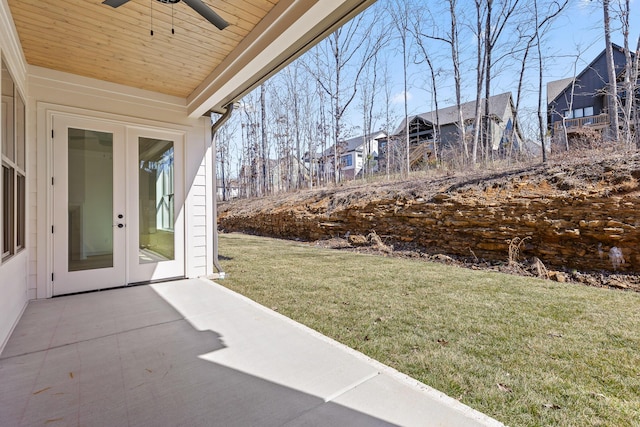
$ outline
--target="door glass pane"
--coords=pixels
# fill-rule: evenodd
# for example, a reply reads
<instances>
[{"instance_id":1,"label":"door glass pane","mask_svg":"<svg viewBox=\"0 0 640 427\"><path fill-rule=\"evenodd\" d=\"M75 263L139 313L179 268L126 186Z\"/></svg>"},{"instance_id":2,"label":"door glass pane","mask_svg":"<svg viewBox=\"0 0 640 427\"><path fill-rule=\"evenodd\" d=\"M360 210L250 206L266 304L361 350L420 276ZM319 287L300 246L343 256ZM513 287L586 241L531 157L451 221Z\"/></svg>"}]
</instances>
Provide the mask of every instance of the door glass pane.
<instances>
[{"instance_id":1,"label":"door glass pane","mask_svg":"<svg viewBox=\"0 0 640 427\"><path fill-rule=\"evenodd\" d=\"M114 229L113 216L113 135L108 133L69 128L68 134L68 219L69 271L75 271L113 267L113 235Z\"/></svg>"},{"instance_id":2,"label":"door glass pane","mask_svg":"<svg viewBox=\"0 0 640 427\"><path fill-rule=\"evenodd\" d=\"M174 260L175 255L174 226L174 155L173 142L149 138L139 138L139 260L141 264L170 260Z\"/></svg>"}]
</instances>

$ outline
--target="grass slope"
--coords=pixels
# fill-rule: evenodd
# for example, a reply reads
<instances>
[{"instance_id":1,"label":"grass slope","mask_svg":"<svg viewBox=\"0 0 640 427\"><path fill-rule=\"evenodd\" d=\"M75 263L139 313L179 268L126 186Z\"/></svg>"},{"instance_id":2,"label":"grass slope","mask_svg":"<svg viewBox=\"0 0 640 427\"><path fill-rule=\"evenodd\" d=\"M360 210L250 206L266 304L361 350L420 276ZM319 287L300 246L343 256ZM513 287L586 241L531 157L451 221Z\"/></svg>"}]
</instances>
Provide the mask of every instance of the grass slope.
<instances>
[{"instance_id":1,"label":"grass slope","mask_svg":"<svg viewBox=\"0 0 640 427\"><path fill-rule=\"evenodd\" d=\"M403 372L511 426L640 426L640 294L564 284L491 272L477 271L412 260L358 254L317 248L304 244L236 234L220 235L221 256L227 277L223 285Z\"/></svg>"}]
</instances>

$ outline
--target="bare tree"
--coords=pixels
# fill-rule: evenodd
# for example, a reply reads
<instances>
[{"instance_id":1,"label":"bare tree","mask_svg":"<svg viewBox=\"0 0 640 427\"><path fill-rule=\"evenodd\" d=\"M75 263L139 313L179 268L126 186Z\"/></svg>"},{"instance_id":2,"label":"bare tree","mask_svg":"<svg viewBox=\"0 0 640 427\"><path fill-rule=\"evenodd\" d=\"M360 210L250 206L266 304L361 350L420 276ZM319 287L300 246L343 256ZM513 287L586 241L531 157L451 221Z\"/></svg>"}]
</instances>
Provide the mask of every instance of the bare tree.
<instances>
[{"instance_id":1,"label":"bare tree","mask_svg":"<svg viewBox=\"0 0 640 427\"><path fill-rule=\"evenodd\" d=\"M431 81L431 87L432 99L435 109L435 122L433 132L433 149L434 159L437 163L439 160L439 152L438 148L440 137L440 121L439 117L440 115L438 103L437 89L438 85L436 81L436 71L434 67L434 64L427 49L425 41L420 35L421 33L417 22L414 22L414 29L416 33L416 42L418 49L422 54L422 59L416 61L417 65L423 62L427 64ZM466 144L463 140L463 144L466 152ZM458 112L461 118L461 111L459 107Z\"/></svg>"},{"instance_id":2,"label":"bare tree","mask_svg":"<svg viewBox=\"0 0 640 427\"><path fill-rule=\"evenodd\" d=\"M289 132L293 140L295 150L292 150L294 157L291 163L296 177L293 183L295 188L299 188L303 185L304 177L302 167L301 139L302 135L301 133L303 117L300 110L300 99L301 95L300 80L299 74L301 71L300 61L297 61L290 65L282 72L286 87L286 106L291 112L291 117L292 121Z\"/></svg>"},{"instance_id":3,"label":"bare tree","mask_svg":"<svg viewBox=\"0 0 640 427\"><path fill-rule=\"evenodd\" d=\"M306 184L309 188L313 188L315 179L318 179L317 173L318 173L317 163L318 143L321 137L318 127L319 117L319 109L317 105L318 100L311 86L314 80L305 78L300 78L299 89L301 94L300 107L300 119L305 118L298 123L303 140L301 145L305 146L306 153L300 159L305 161L300 164L308 164ZM303 72L304 70L301 66L298 71Z\"/></svg>"},{"instance_id":4,"label":"bare tree","mask_svg":"<svg viewBox=\"0 0 640 427\"><path fill-rule=\"evenodd\" d=\"M254 197L259 195L259 167L261 160L259 154L259 146L258 131L260 127L256 106L257 104L256 95L252 93L247 96L242 109L243 114L242 118L243 146L245 150L243 168L243 173L246 197Z\"/></svg>"},{"instance_id":5,"label":"bare tree","mask_svg":"<svg viewBox=\"0 0 640 427\"><path fill-rule=\"evenodd\" d=\"M617 92L616 72L613 54L613 48L611 40L610 13L610 4L609 0L603 0L604 26L606 49L606 57L608 77L608 91L607 89L608 108L610 119L610 127L609 136L612 140L617 141L619 140L619 130Z\"/></svg>"},{"instance_id":6,"label":"bare tree","mask_svg":"<svg viewBox=\"0 0 640 427\"><path fill-rule=\"evenodd\" d=\"M500 0L496 11L494 8L494 0L485 0L485 5L486 9L484 35L485 39L485 53L486 61L484 85L485 83L484 116L483 125L484 141L486 153L486 160L488 160L492 148L490 124L490 103L492 76L492 72L495 65L493 56L499 41L511 19L515 16L519 6L520 0Z\"/></svg>"},{"instance_id":7,"label":"bare tree","mask_svg":"<svg viewBox=\"0 0 640 427\"><path fill-rule=\"evenodd\" d=\"M542 1L534 0L531 12L533 16L533 29L531 33L522 35L526 42L521 60L520 78L518 83L516 103L516 116L520 109L520 103L522 96L522 90L524 77L531 49L535 47L537 52L538 78L537 91L538 99L537 106L538 130L542 151L542 163L546 162L545 136L544 115L542 108L543 62L544 58L541 50L542 38L550 26L552 20L561 14L568 4L568 0L559 1L555 0L551 1ZM523 22L530 22L528 19Z\"/></svg>"},{"instance_id":8,"label":"bare tree","mask_svg":"<svg viewBox=\"0 0 640 427\"><path fill-rule=\"evenodd\" d=\"M336 183L339 178L339 164L340 144L343 138L344 125L343 118L346 112L356 95L359 80L362 73L368 63L381 47L381 33L378 29L378 16L373 9L369 9L335 31L315 48L315 57L317 66L314 68L307 66L309 73L314 76L320 88L329 96L331 104L333 139L333 178Z\"/></svg>"},{"instance_id":9,"label":"bare tree","mask_svg":"<svg viewBox=\"0 0 640 427\"><path fill-rule=\"evenodd\" d=\"M397 31L403 62L403 66L402 70L403 76L404 117L405 123L404 135L405 143L404 147L405 155L401 172L405 177L409 177L410 167L410 141L409 128L408 105L408 79L407 75L409 48L409 38L410 34L409 27L409 16L411 7L408 0L393 0L389 6L390 15Z\"/></svg>"},{"instance_id":10,"label":"bare tree","mask_svg":"<svg viewBox=\"0 0 640 427\"><path fill-rule=\"evenodd\" d=\"M472 162L475 166L477 162L477 155L479 142L482 135L481 130L481 105L482 89L485 77L485 70L487 66L487 57L484 43L485 39L483 36L483 25L487 12L484 4L485 0L474 0L476 15L476 27L475 31L476 41L476 92L476 97L474 122L473 131L474 129L472 155Z\"/></svg>"},{"instance_id":11,"label":"bare tree","mask_svg":"<svg viewBox=\"0 0 640 427\"><path fill-rule=\"evenodd\" d=\"M374 111L376 97L379 91L378 84L378 55L376 54L372 59L366 69L360 82L360 92L363 126L362 125L363 133L363 163L361 176L364 180L372 171L373 165L373 161L371 149L371 138L374 132L374 126L375 122Z\"/></svg>"},{"instance_id":12,"label":"bare tree","mask_svg":"<svg viewBox=\"0 0 640 427\"><path fill-rule=\"evenodd\" d=\"M634 138L632 132L633 117L635 98L634 94L637 83L637 75L634 77L634 62L629 43L630 19L630 0L621 0L617 2L620 7L618 11L623 37L625 60L624 82L623 84L626 97L622 106L623 119L622 128L622 137L628 150L634 144Z\"/></svg>"},{"instance_id":13,"label":"bare tree","mask_svg":"<svg viewBox=\"0 0 640 427\"><path fill-rule=\"evenodd\" d=\"M232 144L233 136L237 130L237 123L233 121L229 120L219 129L216 138L216 143L218 151L218 160L217 164L219 168L221 188L222 192L222 200L226 201L230 199L231 175L230 171L232 159Z\"/></svg>"},{"instance_id":14,"label":"bare tree","mask_svg":"<svg viewBox=\"0 0 640 427\"><path fill-rule=\"evenodd\" d=\"M267 172L268 155L267 154L267 143L268 139L267 134L267 128L266 124L267 122L266 93L265 84L260 85L260 100L261 122L261 187L263 195L267 195L269 191Z\"/></svg>"},{"instance_id":15,"label":"bare tree","mask_svg":"<svg viewBox=\"0 0 640 427\"><path fill-rule=\"evenodd\" d=\"M390 172L392 148L391 140L392 138L392 124L395 119L391 110L391 100L392 96L390 83L388 64L383 68L384 93L385 117L384 124L384 128L386 136L385 151L384 149L385 171L387 180L390 180Z\"/></svg>"},{"instance_id":16,"label":"bare tree","mask_svg":"<svg viewBox=\"0 0 640 427\"><path fill-rule=\"evenodd\" d=\"M465 158L468 161L469 156L464 117L463 117L461 105L461 84L459 48L459 40L457 16L457 0L448 0L449 5L451 22L450 42L452 57L452 62L454 73L454 77L456 100L456 106L457 112L459 137L463 145Z\"/></svg>"},{"instance_id":17,"label":"bare tree","mask_svg":"<svg viewBox=\"0 0 640 427\"><path fill-rule=\"evenodd\" d=\"M632 97L632 107L634 127L636 142L636 148L640 148L640 104L636 95L636 93L638 90L638 82L640 78L640 35L638 38L632 75L632 81L634 82L635 86Z\"/></svg>"},{"instance_id":18,"label":"bare tree","mask_svg":"<svg viewBox=\"0 0 640 427\"><path fill-rule=\"evenodd\" d=\"M423 37L441 41L447 44L451 51L451 60L453 71L456 103L457 119L457 123L459 139L462 145L465 162L469 160L469 153L468 142L466 137L465 120L462 111L462 82L460 70L461 63L460 60L459 35L458 14L458 0L448 0L448 12L450 19L450 31L444 36L426 33L421 29L421 25L425 20L419 17L414 21L414 26L416 34L416 41L425 57L428 58L424 44L420 38ZM435 80L433 73L433 65L430 60L428 64L432 74L432 78L434 90L434 100L437 115L438 107ZM432 17L429 25L436 29L436 20ZM439 133L439 119L438 114L436 118L438 122L438 135Z\"/></svg>"}]
</instances>

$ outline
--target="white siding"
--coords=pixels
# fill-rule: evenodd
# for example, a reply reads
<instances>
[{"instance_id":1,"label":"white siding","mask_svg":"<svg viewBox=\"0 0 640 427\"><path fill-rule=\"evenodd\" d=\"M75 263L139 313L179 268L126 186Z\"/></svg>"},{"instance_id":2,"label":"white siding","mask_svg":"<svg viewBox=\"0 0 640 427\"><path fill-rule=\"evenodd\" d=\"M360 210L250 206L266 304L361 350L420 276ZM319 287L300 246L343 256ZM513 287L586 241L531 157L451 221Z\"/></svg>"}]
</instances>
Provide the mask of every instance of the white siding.
<instances>
[{"instance_id":1,"label":"white siding","mask_svg":"<svg viewBox=\"0 0 640 427\"><path fill-rule=\"evenodd\" d=\"M190 214L187 217L187 229L186 231L189 236L189 244L186 249L187 251L187 275L190 277L200 277L209 275L211 271L211 267L207 261L207 245L212 241L212 237L208 236L207 217L208 207L206 202L209 183L206 174L206 160L205 155L206 151L203 149L199 156L193 159L193 162L200 160L197 168L193 164L195 176L189 191L188 199L190 203L189 210Z\"/></svg>"},{"instance_id":2,"label":"white siding","mask_svg":"<svg viewBox=\"0 0 640 427\"><path fill-rule=\"evenodd\" d=\"M30 250L26 249L20 252L11 258L0 263L0 352L1 352L13 328L17 322L27 303L27 272ZM26 84L25 62L21 51L13 24L10 18L7 3L3 0L0 4L0 54L8 67L16 85L26 100L28 96ZM30 192L34 180L35 170L31 165L31 154L33 147L27 146L27 168L26 172L27 186ZM28 239L27 244L30 248L33 223L33 218L27 213L27 230ZM29 193L26 200L27 206L32 206L33 198ZM27 141L32 140L31 135L27 129Z\"/></svg>"}]
</instances>

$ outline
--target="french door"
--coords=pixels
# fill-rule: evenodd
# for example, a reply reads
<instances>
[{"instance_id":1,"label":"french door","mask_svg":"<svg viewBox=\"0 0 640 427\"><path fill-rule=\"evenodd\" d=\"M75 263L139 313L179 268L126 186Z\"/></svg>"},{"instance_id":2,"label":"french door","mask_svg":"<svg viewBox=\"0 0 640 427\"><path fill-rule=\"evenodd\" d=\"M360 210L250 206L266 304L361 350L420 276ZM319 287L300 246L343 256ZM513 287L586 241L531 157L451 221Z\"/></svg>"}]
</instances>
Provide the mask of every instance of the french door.
<instances>
[{"instance_id":1,"label":"french door","mask_svg":"<svg viewBox=\"0 0 640 427\"><path fill-rule=\"evenodd\" d=\"M182 160L183 140L182 135L127 126L111 122L61 115L53 115L53 153L52 202L53 269L52 273L53 295L59 295L121 286L132 283L184 276L184 232L182 212L183 200Z\"/></svg>"}]
</instances>

